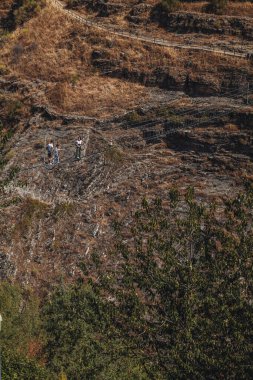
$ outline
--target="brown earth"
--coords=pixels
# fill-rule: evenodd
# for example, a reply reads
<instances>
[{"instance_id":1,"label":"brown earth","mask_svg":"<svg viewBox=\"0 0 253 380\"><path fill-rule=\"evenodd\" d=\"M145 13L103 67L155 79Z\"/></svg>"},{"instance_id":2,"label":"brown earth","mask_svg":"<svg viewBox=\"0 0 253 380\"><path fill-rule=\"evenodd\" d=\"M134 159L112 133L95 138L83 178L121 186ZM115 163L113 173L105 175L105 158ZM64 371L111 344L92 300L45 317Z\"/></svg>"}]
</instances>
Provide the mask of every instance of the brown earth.
<instances>
[{"instance_id":1,"label":"brown earth","mask_svg":"<svg viewBox=\"0 0 253 380\"><path fill-rule=\"evenodd\" d=\"M118 217L123 218L125 225L129 224L132 213L139 205L143 197L151 198L158 197L165 199L170 188L176 186L183 191L189 186L195 186L198 199L206 202L232 196L242 189L244 181L253 179L252 142L253 108L245 102L251 90L244 87L252 78L252 64L247 60L218 56L208 52L185 52L107 36L69 20L48 6L40 14L4 40L1 53L2 71L0 80L1 150L0 222L1 264L0 278L16 279L46 293L56 281L74 279L80 272L78 265L96 251L110 264L110 249L113 243L112 222ZM46 164L45 143L51 139L60 144L60 164L56 167ZM75 139L80 135L84 138L83 159L75 162Z\"/></svg>"}]
</instances>

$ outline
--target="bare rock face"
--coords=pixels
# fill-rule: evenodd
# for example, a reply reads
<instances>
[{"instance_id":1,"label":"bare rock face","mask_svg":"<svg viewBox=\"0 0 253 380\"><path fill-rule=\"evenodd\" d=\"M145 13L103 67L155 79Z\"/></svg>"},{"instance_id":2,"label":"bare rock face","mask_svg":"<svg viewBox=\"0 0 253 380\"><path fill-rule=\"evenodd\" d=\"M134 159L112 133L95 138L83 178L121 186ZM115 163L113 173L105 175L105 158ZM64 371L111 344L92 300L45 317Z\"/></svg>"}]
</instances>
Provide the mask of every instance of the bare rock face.
<instances>
[{"instance_id":1,"label":"bare rock face","mask_svg":"<svg viewBox=\"0 0 253 380\"><path fill-rule=\"evenodd\" d=\"M6 254L0 252L0 279L3 280L4 280L11 277L14 274L15 270L14 265L11 263Z\"/></svg>"},{"instance_id":2,"label":"bare rock face","mask_svg":"<svg viewBox=\"0 0 253 380\"><path fill-rule=\"evenodd\" d=\"M161 89L176 91L184 91L187 95L194 96L210 96L219 95L220 93L240 89L241 85L248 82L248 75L244 73L239 76L239 72L235 68L227 69L218 73L201 73L196 74L188 72L187 67L181 67L180 71L171 66L166 66L158 65L150 70L144 67L141 69L137 67L130 68L124 65L124 59L116 59L110 58L108 52L101 50L99 51L93 51L91 58L92 64L104 74L116 78L121 78L136 83L140 83L148 87L157 87Z\"/></svg>"}]
</instances>

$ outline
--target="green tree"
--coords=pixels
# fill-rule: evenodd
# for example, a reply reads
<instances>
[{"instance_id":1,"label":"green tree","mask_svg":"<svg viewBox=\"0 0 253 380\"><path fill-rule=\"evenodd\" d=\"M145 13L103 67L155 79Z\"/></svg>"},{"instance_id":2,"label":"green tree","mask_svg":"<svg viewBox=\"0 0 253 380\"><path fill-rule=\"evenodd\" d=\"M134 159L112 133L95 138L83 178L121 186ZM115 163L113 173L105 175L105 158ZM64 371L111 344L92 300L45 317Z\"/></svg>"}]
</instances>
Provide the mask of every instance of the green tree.
<instances>
[{"instance_id":1,"label":"green tree","mask_svg":"<svg viewBox=\"0 0 253 380\"><path fill-rule=\"evenodd\" d=\"M53 377L47 373L44 366L38 363L38 361L33 358L30 358L20 353L15 352L15 349L10 350L2 349L2 355L3 379L6 380L53 380Z\"/></svg>"},{"instance_id":2,"label":"green tree","mask_svg":"<svg viewBox=\"0 0 253 380\"><path fill-rule=\"evenodd\" d=\"M3 281L0 285L0 312L3 318L1 336L2 363L3 369L3 378L6 380L12 380L16 379L25 380L38 380L47 378L47 374L45 369L38 361L38 356L42 343L41 326L39 314L39 304L37 299L30 292L22 290L19 286L12 285Z\"/></svg>"},{"instance_id":3,"label":"green tree","mask_svg":"<svg viewBox=\"0 0 253 380\"><path fill-rule=\"evenodd\" d=\"M130 232L118 229L119 242L116 250L117 260L121 262L117 283L113 286L122 314L122 331L126 334L131 330L131 341L149 357L161 368L173 378L250 378L253 368L250 358L253 315L252 310L252 291L253 287L252 252L253 241L252 214L253 197L251 189L224 205L223 213L217 215L214 204L209 208L195 202L193 189L189 189L186 195L185 201L179 199L176 190L169 193L170 204L165 206L157 199L153 204L144 200L142 208L136 213L132 226L132 238L125 239Z\"/></svg>"},{"instance_id":4,"label":"green tree","mask_svg":"<svg viewBox=\"0 0 253 380\"><path fill-rule=\"evenodd\" d=\"M15 0L9 13L8 17L8 21L7 23L9 28L12 29L16 28L18 26L22 25L30 19L38 14L45 5L46 4L46 0Z\"/></svg>"},{"instance_id":5,"label":"green tree","mask_svg":"<svg viewBox=\"0 0 253 380\"><path fill-rule=\"evenodd\" d=\"M91 263L83 265L83 271L98 279L86 285L80 282L73 286L60 288L53 296L44 310L48 343L46 348L51 368L58 374L62 368L69 378L74 380L85 379L140 379L218 379L248 379L252 377L253 367L251 362L253 325L252 299L253 281L253 263L252 259L253 233L252 220L253 192L250 185L247 191L217 208L214 204L207 206L196 202L193 189L189 188L183 198L175 189L170 191L167 202L145 200L134 216L131 225L125 226L124 220L115 223L116 246L106 262L95 253Z\"/></svg>"},{"instance_id":6,"label":"green tree","mask_svg":"<svg viewBox=\"0 0 253 380\"><path fill-rule=\"evenodd\" d=\"M97 287L80 283L73 286L69 286L64 288L58 289L44 309L45 327L48 336L48 340L46 350L50 367L56 374L62 371L72 380L90 379L103 380L129 379L144 380L148 379L145 371L142 367L141 363L136 357L132 357L128 354L127 343L121 335L117 328L115 320L115 307L102 298L98 293Z\"/></svg>"}]
</instances>

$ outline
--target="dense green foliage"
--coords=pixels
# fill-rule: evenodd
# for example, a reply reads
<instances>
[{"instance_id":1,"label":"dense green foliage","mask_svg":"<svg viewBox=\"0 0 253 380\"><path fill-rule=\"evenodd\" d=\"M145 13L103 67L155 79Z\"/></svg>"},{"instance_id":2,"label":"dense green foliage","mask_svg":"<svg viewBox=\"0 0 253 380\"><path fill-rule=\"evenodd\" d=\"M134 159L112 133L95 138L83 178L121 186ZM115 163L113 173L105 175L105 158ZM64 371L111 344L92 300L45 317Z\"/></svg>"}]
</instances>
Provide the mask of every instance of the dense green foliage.
<instances>
[{"instance_id":1,"label":"dense green foliage","mask_svg":"<svg viewBox=\"0 0 253 380\"><path fill-rule=\"evenodd\" d=\"M3 375L3 380L12 380L16 379L25 380L44 380L48 377L45 369L39 364L36 357L38 353L43 340L41 334L41 328L39 312L39 305L37 300L28 292L22 291L18 286L14 286L7 283L1 283L0 288L0 311L3 318L1 337L1 343Z\"/></svg>"},{"instance_id":2,"label":"dense green foliage","mask_svg":"<svg viewBox=\"0 0 253 380\"><path fill-rule=\"evenodd\" d=\"M110 380L125 379L147 379L146 375L141 369L139 362L139 358L132 357L128 351L127 346L127 341L121 333L117 326L117 322L114 318L115 308L102 298L96 287L89 285L84 285L80 283L72 287L61 289L55 293L51 301L44 309L45 326L48 337L48 341L46 349L51 369L58 374L62 368L69 379L106 379Z\"/></svg>"},{"instance_id":3,"label":"dense green foliage","mask_svg":"<svg viewBox=\"0 0 253 380\"><path fill-rule=\"evenodd\" d=\"M2 352L2 363L3 369L2 374L3 380L40 380L53 379L48 374L44 367L37 362L37 360L27 357L22 354L17 353L12 350L8 351L4 349Z\"/></svg>"},{"instance_id":4,"label":"dense green foliage","mask_svg":"<svg viewBox=\"0 0 253 380\"><path fill-rule=\"evenodd\" d=\"M252 379L253 365L251 360L253 327L253 259L252 255L253 239L252 213L253 199L253 190L249 185L247 191L237 197L218 206L201 204L195 200L194 191L190 188L183 199L177 190L171 190L166 201L144 201L128 226L122 220L115 223L115 250L105 260L96 252L90 262L82 263L83 272L90 280L78 280L76 284L60 286L44 305L41 316L39 316L37 301L5 283L0 290L0 309L4 317L3 343L4 369L7 379L15 379L16 373L21 373L18 379L47 379L47 372L34 361L43 358L42 353L30 355L31 342L38 342L43 345L45 358L51 379L91 380L206 379Z\"/></svg>"},{"instance_id":5,"label":"dense green foliage","mask_svg":"<svg viewBox=\"0 0 253 380\"><path fill-rule=\"evenodd\" d=\"M131 232L120 223L115 225L118 240L117 248L111 258L116 263L113 271L106 271L98 256L95 257L97 275L101 281L87 285L80 283L73 287L62 289L56 293L45 310L46 329L49 337L47 349L52 370L58 372L62 367L70 379L183 379L252 378L253 368L250 358L252 347L251 341L253 320L252 305L252 248L253 244L252 221L253 196L251 190L225 205L223 211L219 210L219 218L213 205L208 209L194 200L193 191L189 189L184 202L175 191L171 191L167 205L158 200L153 203L143 202L143 206L136 214L131 226Z\"/></svg>"}]
</instances>

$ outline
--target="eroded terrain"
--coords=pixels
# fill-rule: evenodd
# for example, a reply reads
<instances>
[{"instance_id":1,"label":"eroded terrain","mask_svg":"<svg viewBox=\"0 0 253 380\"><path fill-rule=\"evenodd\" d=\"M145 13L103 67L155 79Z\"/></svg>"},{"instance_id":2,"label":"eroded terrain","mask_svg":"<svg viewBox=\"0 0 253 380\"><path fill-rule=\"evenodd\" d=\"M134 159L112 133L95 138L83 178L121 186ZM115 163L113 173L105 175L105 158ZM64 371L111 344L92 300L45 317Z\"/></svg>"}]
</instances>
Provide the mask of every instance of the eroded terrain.
<instances>
[{"instance_id":1,"label":"eroded terrain","mask_svg":"<svg viewBox=\"0 0 253 380\"><path fill-rule=\"evenodd\" d=\"M234 195L242 189L244 182L253 179L252 116L251 94L252 90L252 62L248 59L222 56L211 52L184 51L113 37L65 18L49 4L22 28L2 40L1 98L1 198L0 202L1 278L12 277L45 291L56 281L71 279L79 273L79 263L88 259L96 251L110 262L110 250L113 244L114 234L112 226L114 219L121 218L127 226L143 198L166 198L171 187L177 187L184 192L188 186L193 186L199 199L205 202L216 201ZM52 167L46 163L45 144L51 139L60 144L60 164ZM80 135L84 141L81 161L75 161L75 139ZM249 41L237 36L245 52ZM219 45L219 38L214 33L211 40ZM173 38L163 27L161 34L167 33L166 38ZM177 38L190 38L189 34Z\"/></svg>"}]
</instances>

